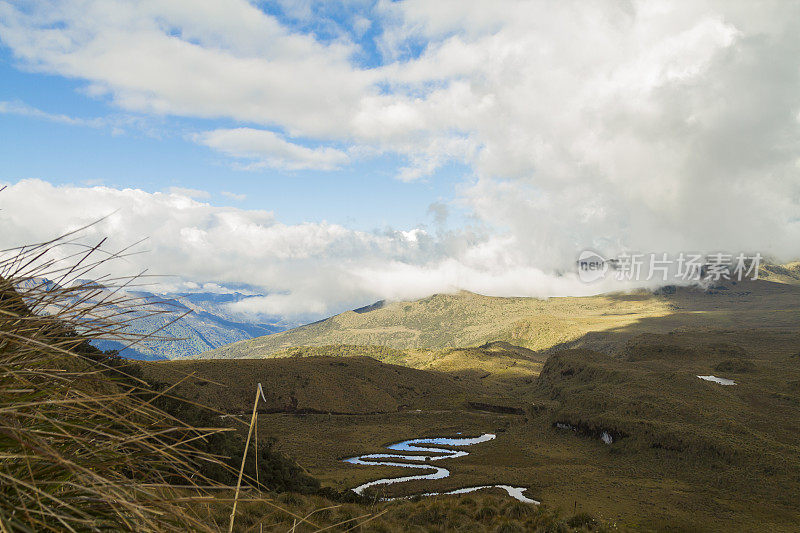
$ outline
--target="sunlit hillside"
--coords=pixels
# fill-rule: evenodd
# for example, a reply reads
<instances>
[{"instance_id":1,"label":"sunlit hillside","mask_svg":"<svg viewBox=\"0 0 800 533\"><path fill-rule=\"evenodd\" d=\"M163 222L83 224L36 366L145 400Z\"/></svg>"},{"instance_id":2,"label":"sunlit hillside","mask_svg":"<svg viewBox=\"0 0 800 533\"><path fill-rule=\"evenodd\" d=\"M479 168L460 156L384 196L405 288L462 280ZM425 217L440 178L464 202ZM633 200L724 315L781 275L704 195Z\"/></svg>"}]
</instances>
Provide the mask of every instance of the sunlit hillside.
<instances>
[{"instance_id":1,"label":"sunlit hillside","mask_svg":"<svg viewBox=\"0 0 800 533\"><path fill-rule=\"evenodd\" d=\"M366 312L349 311L322 321L276 334L231 344L200 355L207 358L265 357L297 354L297 347L317 347L335 345L374 345L412 352L476 346L495 341L503 341L534 350L546 350L554 347L579 343L583 346L603 348L600 344L589 345L597 332L618 332L614 342L622 342L633 333L665 333L683 328L702 329L780 327L792 329L800 326L800 286L782 281L793 279L783 274L781 283L762 280L718 283L707 289L667 287L655 293L643 291L630 294L610 294L588 297L553 298L547 299L489 297L467 292L440 294L412 302L393 302ZM375 353L381 359L392 354ZM606 337L598 343L611 342Z\"/></svg>"}]
</instances>

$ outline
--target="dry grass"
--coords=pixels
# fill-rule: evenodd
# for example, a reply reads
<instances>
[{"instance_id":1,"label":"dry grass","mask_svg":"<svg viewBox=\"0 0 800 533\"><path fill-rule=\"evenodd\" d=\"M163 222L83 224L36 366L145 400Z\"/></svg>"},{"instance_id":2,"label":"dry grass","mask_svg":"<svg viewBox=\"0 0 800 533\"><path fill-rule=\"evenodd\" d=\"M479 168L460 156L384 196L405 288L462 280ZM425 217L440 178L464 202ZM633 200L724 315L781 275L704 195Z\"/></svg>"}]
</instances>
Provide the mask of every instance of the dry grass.
<instances>
[{"instance_id":1,"label":"dry grass","mask_svg":"<svg viewBox=\"0 0 800 533\"><path fill-rule=\"evenodd\" d=\"M138 278L101 280L119 289L103 300L96 300L94 284L74 284L74 280L87 276L104 263L125 253L103 254L98 247L83 247L66 236L51 242L6 251L0 263L0 480L0 525L3 531L76 531L112 529L139 531L163 531L208 530L209 526L186 512L174 499L173 484L207 484L196 476L196 464L217 459L197 452L191 443L219 430L189 427L158 409L142 395L135 378L87 354L85 340L110 335L134 345L138 338L125 335L125 309L142 312L140 304L120 290ZM60 288L39 285L35 280L42 277L60 280ZM113 299L115 313L106 312Z\"/></svg>"},{"instance_id":2,"label":"dry grass","mask_svg":"<svg viewBox=\"0 0 800 533\"><path fill-rule=\"evenodd\" d=\"M195 377L183 381L174 388L175 393L185 398L211 406L226 414L249 415L252 405L252 395L258 383L263 383L265 400L259 407L259 412L322 413L352 413L395 412L399 410L460 407L469 396L464 381L443 373L431 372L384 364L367 357L304 357L296 358L221 360L196 360L140 363L144 379L154 383L173 384L189 373Z\"/></svg>"},{"instance_id":3,"label":"dry grass","mask_svg":"<svg viewBox=\"0 0 800 533\"><path fill-rule=\"evenodd\" d=\"M128 252L106 253L99 246L85 247L70 234L50 242L3 251L0 257L0 532L60 531L217 531L228 528L214 518L221 508L230 513L231 500L218 496L231 489L202 475L208 465L230 470L221 457L199 445L229 428L190 426L156 406L172 393L170 389L155 392L136 375L138 368L94 350L87 341L107 337L133 346L147 337L125 329L130 319L152 313L165 313L163 306L153 308L123 290L142 280L142 276L120 279L104 277L91 282L76 281L90 277L109 260L122 258ZM303 520L261 496L252 499L295 520ZM258 482L244 475L247 486L257 486ZM53 280L58 284L42 284L42 278Z\"/></svg>"},{"instance_id":4,"label":"dry grass","mask_svg":"<svg viewBox=\"0 0 800 533\"><path fill-rule=\"evenodd\" d=\"M308 521L303 522L281 511L268 508L258 502L245 502L240 505L241 511L237 523L243 532L289 531L296 532L322 531L339 532L346 531L386 533L427 532L498 532L502 533L553 532L582 532L629 531L610 520L601 520L583 513L564 514L545 506L530 506L496 494L476 494L457 497L439 497L374 503L369 505L336 502L317 496L302 496L286 493L274 496L275 502Z\"/></svg>"}]
</instances>

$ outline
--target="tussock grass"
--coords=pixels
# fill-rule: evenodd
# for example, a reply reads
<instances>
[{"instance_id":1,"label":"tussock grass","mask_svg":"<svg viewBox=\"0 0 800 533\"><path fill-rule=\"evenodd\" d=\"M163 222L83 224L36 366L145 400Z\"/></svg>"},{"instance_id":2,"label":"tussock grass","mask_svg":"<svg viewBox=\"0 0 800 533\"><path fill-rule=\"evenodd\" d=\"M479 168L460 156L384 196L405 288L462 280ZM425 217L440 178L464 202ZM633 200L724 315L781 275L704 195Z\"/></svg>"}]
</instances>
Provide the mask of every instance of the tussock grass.
<instances>
[{"instance_id":1,"label":"tussock grass","mask_svg":"<svg viewBox=\"0 0 800 533\"><path fill-rule=\"evenodd\" d=\"M141 282L143 275L126 278L97 277L92 275L108 261L126 256L127 250L107 254L99 244L90 248L73 239L80 230L51 241L0 252L0 531L218 531L222 526L212 517L211 506L230 508L230 502L217 496L230 488L203 473L237 472L208 446L231 429L193 426L167 413L160 406L176 404L170 389L154 392L141 378L141 369L115 356L106 355L87 344L90 339L111 338L132 347L148 337L125 329L129 321L144 315L165 313L164 306L153 306L123 290ZM167 318L167 325L181 316ZM284 512L279 506L272 504L275 511ZM248 475L245 483L255 485Z\"/></svg>"},{"instance_id":2,"label":"tussock grass","mask_svg":"<svg viewBox=\"0 0 800 533\"><path fill-rule=\"evenodd\" d=\"M237 515L237 525L243 532L280 531L306 532L311 531L366 531L380 533L432 532L560 532L564 533L630 531L610 521L597 519L584 513L564 517L556 510L543 506L531 506L512 501L502 495L480 494L467 497L442 496L389 502L380 502L370 505L335 502L319 496L308 495L276 496L278 500L296 515L304 517L308 522L301 522L283 512L266 509L260 502L243 502ZM224 518L220 509L218 519Z\"/></svg>"},{"instance_id":3,"label":"tussock grass","mask_svg":"<svg viewBox=\"0 0 800 533\"><path fill-rule=\"evenodd\" d=\"M159 330L146 335L131 332L127 324L144 316L167 314L158 321L166 326L182 317L159 303L132 296L125 290L143 281L144 275L122 278L93 275L109 261L127 256L128 250L108 254L100 245L87 247L74 238L82 229L46 243L0 251L0 532L65 531L131 531L142 532L225 531L234 526L232 510L237 499L251 506L247 511L314 530L320 527L263 493L268 482L273 488L295 487L304 490L318 490L319 482L305 474L293 461L255 443L248 449L233 429L212 422L219 414L174 394L176 388L193 375L178 376L173 384L155 386L145 380L141 367L114 354L103 353L89 344L91 339L111 339L130 346L159 337ZM347 526L356 526L372 516L363 512ZM229 480L238 480L235 493Z\"/></svg>"},{"instance_id":4,"label":"tussock grass","mask_svg":"<svg viewBox=\"0 0 800 533\"><path fill-rule=\"evenodd\" d=\"M125 334L126 313L147 311L143 304L120 290L140 278L100 280L107 287L116 287L102 299L97 299L97 284L75 281L89 275L106 261L126 255L126 251L108 255L98 247L84 247L66 236L54 241L5 251L0 262L0 528L4 531L97 531L101 530L162 531L211 530L209 525L188 512L179 502L187 493L175 486L215 485L197 473L199 463L219 460L196 449L193 444L222 429L190 427L154 406L152 398L142 394L144 383L126 372L126 365L112 365L108 358L96 356L86 340L109 335L133 345L142 338ZM60 280L58 288L38 281L43 277Z\"/></svg>"}]
</instances>

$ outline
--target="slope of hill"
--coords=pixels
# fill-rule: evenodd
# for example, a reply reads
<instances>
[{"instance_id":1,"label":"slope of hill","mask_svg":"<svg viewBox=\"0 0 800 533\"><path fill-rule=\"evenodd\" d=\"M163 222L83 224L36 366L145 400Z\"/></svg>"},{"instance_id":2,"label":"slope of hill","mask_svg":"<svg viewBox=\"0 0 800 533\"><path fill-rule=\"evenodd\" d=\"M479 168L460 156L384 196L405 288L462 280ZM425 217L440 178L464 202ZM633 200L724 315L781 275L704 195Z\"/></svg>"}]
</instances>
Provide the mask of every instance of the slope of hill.
<instances>
[{"instance_id":1,"label":"slope of hill","mask_svg":"<svg viewBox=\"0 0 800 533\"><path fill-rule=\"evenodd\" d=\"M782 283L796 284L800 284L800 261L796 261L781 265L766 264L761 267L758 275L763 279L770 281Z\"/></svg>"},{"instance_id":2,"label":"slope of hill","mask_svg":"<svg viewBox=\"0 0 800 533\"><path fill-rule=\"evenodd\" d=\"M609 294L582 298L570 297L549 299L488 297L466 292L436 295L413 302L392 302L365 312L349 311L322 321L276 334L235 343L201 354L203 358L273 357L288 354L288 348L339 345L376 345L404 351L440 350L479 345L493 341L502 341L533 350L546 350L579 342L586 347L607 350L608 337L596 338L598 344L587 346L593 340L592 333L610 331L627 332L628 336L644 332L664 333L686 327L697 328L758 327L775 319L774 325L800 327L800 286L759 280L754 281L718 283L707 290L696 288L666 288L655 293ZM616 336L613 340L624 344L625 336Z\"/></svg>"},{"instance_id":3,"label":"slope of hill","mask_svg":"<svg viewBox=\"0 0 800 533\"><path fill-rule=\"evenodd\" d=\"M489 297L463 291L456 294L439 294L413 302L392 302L366 312L349 311L324 320L277 334L237 343L206 353L202 357L218 358L263 357L287 348L299 346L348 345L379 345L401 350L434 350L479 345L496 339L535 349L539 349L570 340L590 330L626 324L647 316L659 316L671 311L668 302L646 295L624 295L587 298L556 298L550 299Z\"/></svg>"},{"instance_id":4,"label":"slope of hill","mask_svg":"<svg viewBox=\"0 0 800 533\"><path fill-rule=\"evenodd\" d=\"M225 310L225 304L239 301L247 297L239 293L227 294L200 293L176 294L165 294L161 295L139 291L130 294L148 304L148 308L164 310L163 314L141 314L128 325L129 332L146 334L153 331L157 332L156 337L165 337L165 339L154 338L144 341L120 353L125 357L149 360L182 358L190 356L231 343L281 331L289 326L277 319L271 323L254 323L237 321L228 316ZM94 343L100 349L119 349L124 346L114 340L102 340Z\"/></svg>"},{"instance_id":5,"label":"slope of hill","mask_svg":"<svg viewBox=\"0 0 800 533\"><path fill-rule=\"evenodd\" d=\"M341 345L301 346L284 349L272 354L268 359L308 357L343 357L366 356L381 362L417 369L445 372L463 378L484 379L491 378L490 381L498 381L511 382L528 379L539 372L546 356L532 350L512 345L506 342L496 341L478 347L458 348L439 350L401 350L375 345Z\"/></svg>"},{"instance_id":6,"label":"slope of hill","mask_svg":"<svg viewBox=\"0 0 800 533\"><path fill-rule=\"evenodd\" d=\"M251 401L255 382L259 378L273 391L259 419L259 436L275 441L277 449L293 457L325 485L341 491L378 478L402 474L390 468L353 468L341 458L366 453L383 453L386 444L414 437L495 434L497 438L463 458L446 479L386 486L387 497L492 483L529 487L530 496L559 508L580 508L637 530L751 530L794 531L800 517L795 503L800 495L800 464L797 445L800 408L800 285L794 282L792 264L763 270L763 280L741 282L721 281L702 289L666 287L658 291L576 298L492 298L469 293L438 295L413 302L381 303L281 333L230 345L201 356L254 357L262 359L200 360L146 364L168 384L189 372L221 384L180 384L180 393L229 413L243 413ZM732 386L703 380L700 376L724 377Z\"/></svg>"},{"instance_id":7,"label":"slope of hill","mask_svg":"<svg viewBox=\"0 0 800 533\"><path fill-rule=\"evenodd\" d=\"M685 314L647 318L624 327L591 333L570 344L605 346L605 353L584 348L538 352L497 341L477 347L424 352L340 345L286 349L277 359L200 360L145 363L145 375L173 384L189 373L220 384L180 383L175 391L228 413L243 413L251 406L256 381L262 380L271 394L257 424L260 437L275 441L276 449L293 457L326 486L342 491L375 479L406 474L390 467L354 467L341 459L365 453L385 453L385 444L416 437L493 434L498 437L448 465L452 473L446 479L400 483L385 488L387 497L495 483L526 487L529 495L555 508L584 510L599 517L613 518L622 530L667 531L795 531L800 515L795 503L800 495L800 329L798 325L799 288L784 284L764 283L731 295L736 286L676 297L681 307L696 299L695 308L674 310ZM371 349L380 357L437 370L415 370L348 355ZM712 374L736 382L728 387L697 378ZM733 298L743 298L743 305L731 304ZM224 418L237 427L237 417ZM328 352L337 357L310 356Z\"/></svg>"},{"instance_id":8,"label":"slope of hill","mask_svg":"<svg viewBox=\"0 0 800 533\"><path fill-rule=\"evenodd\" d=\"M262 384L266 400L260 408L264 412L309 413L364 413L395 412L402 409L433 408L450 408L461 405L467 395L467 387L457 378L443 373L422 371L395 365L384 364L367 357L323 357L314 356L300 358L252 359L232 361L198 360L142 363L146 381L170 384L180 382L174 390L180 396L230 414L249 413L252 408L253 394L258 383ZM192 376L181 382L181 377Z\"/></svg>"}]
</instances>

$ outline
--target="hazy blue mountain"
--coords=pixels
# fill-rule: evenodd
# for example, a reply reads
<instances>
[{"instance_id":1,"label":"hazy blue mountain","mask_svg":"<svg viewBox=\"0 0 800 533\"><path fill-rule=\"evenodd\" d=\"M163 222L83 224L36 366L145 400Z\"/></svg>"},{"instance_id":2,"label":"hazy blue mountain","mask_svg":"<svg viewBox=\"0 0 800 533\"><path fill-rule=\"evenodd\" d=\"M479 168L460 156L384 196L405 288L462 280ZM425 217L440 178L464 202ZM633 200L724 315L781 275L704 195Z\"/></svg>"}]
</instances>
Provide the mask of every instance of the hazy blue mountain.
<instances>
[{"instance_id":1,"label":"hazy blue mountain","mask_svg":"<svg viewBox=\"0 0 800 533\"><path fill-rule=\"evenodd\" d=\"M248 315L231 310L230 304L261 295L236 292L225 293L205 292L190 292L158 294L140 290L126 293L139 303L144 304L148 312L135 310L129 316L133 318L125 333L142 334L155 333L154 337L127 348L121 341L111 339L91 341L96 347L106 350L113 349L121 350L120 355L130 358L149 360L181 358L217 348L230 343L276 333L300 325L278 317L261 317L259 321L248 320ZM59 286L51 281L43 278L26 282L27 287L44 285L48 290ZM99 300L109 295L109 290L97 284L92 284L98 289L93 299ZM87 285L87 281L79 280L72 284ZM111 311L117 309L111 305Z\"/></svg>"}]
</instances>

